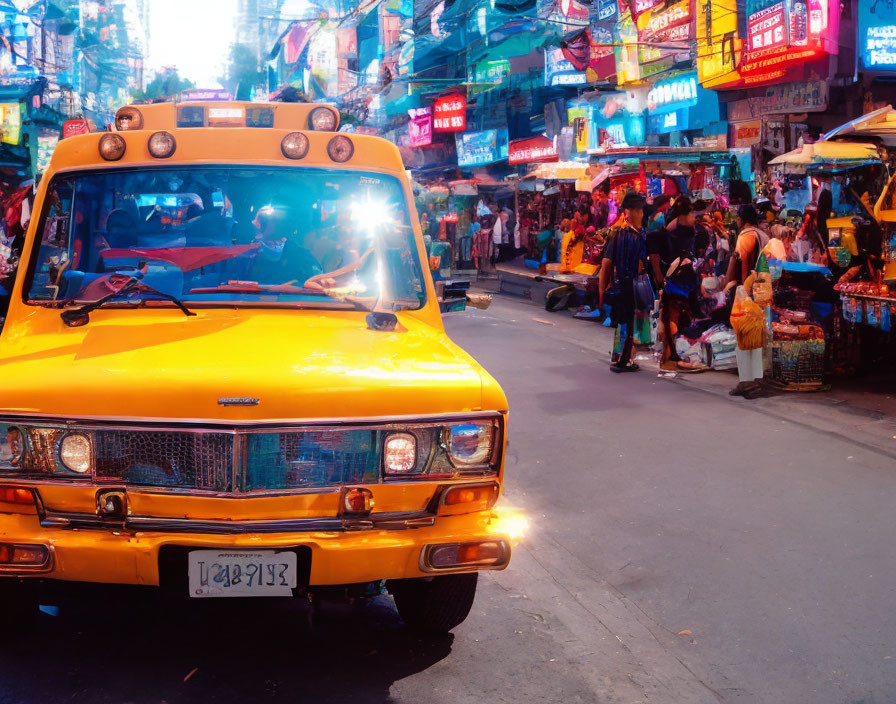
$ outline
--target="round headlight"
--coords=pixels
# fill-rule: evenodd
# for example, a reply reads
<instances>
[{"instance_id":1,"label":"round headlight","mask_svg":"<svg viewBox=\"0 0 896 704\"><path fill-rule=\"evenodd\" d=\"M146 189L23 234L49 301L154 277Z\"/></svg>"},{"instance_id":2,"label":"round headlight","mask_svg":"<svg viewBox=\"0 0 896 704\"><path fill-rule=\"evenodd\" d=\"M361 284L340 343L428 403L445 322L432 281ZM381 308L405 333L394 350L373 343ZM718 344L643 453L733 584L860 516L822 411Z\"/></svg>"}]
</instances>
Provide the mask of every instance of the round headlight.
<instances>
[{"instance_id":1,"label":"round headlight","mask_svg":"<svg viewBox=\"0 0 896 704\"><path fill-rule=\"evenodd\" d=\"M159 158L167 158L173 155L176 149L176 141L173 135L164 131L160 131L152 134L148 141L148 150L152 157Z\"/></svg>"},{"instance_id":2,"label":"round headlight","mask_svg":"<svg viewBox=\"0 0 896 704\"><path fill-rule=\"evenodd\" d=\"M123 137L114 133L107 133L100 138L99 143L99 152L102 158L109 161L116 161L122 158L126 150L126 143Z\"/></svg>"},{"instance_id":3,"label":"round headlight","mask_svg":"<svg viewBox=\"0 0 896 704\"><path fill-rule=\"evenodd\" d=\"M337 135L330 140L327 146L327 150L328 154L333 161L341 163L347 161L352 157L354 150L352 141L347 137L343 135Z\"/></svg>"},{"instance_id":4,"label":"round headlight","mask_svg":"<svg viewBox=\"0 0 896 704\"><path fill-rule=\"evenodd\" d=\"M59 457L63 465L71 471L83 474L89 471L91 466L91 454L90 441L85 435L79 434L70 434L63 437L59 447Z\"/></svg>"},{"instance_id":5,"label":"round headlight","mask_svg":"<svg viewBox=\"0 0 896 704\"><path fill-rule=\"evenodd\" d=\"M316 131L335 131L337 124L337 119L336 114L332 109L324 107L319 107L314 109L310 112L309 119L310 128Z\"/></svg>"},{"instance_id":6,"label":"round headlight","mask_svg":"<svg viewBox=\"0 0 896 704\"><path fill-rule=\"evenodd\" d=\"M457 464L468 465L482 464L488 461L491 454L492 444L493 424L488 422L468 423L453 425L448 428L448 449L452 460Z\"/></svg>"},{"instance_id":7,"label":"round headlight","mask_svg":"<svg viewBox=\"0 0 896 704\"><path fill-rule=\"evenodd\" d=\"M413 472L417 462L417 444L415 436L409 433L396 432L387 436L384 443L384 467L386 474L403 474Z\"/></svg>"},{"instance_id":8,"label":"round headlight","mask_svg":"<svg viewBox=\"0 0 896 704\"><path fill-rule=\"evenodd\" d=\"M0 460L4 460L13 467L22 467L26 449L26 442L24 433L18 427L7 427L6 432L5 445L0 445Z\"/></svg>"},{"instance_id":9,"label":"round headlight","mask_svg":"<svg viewBox=\"0 0 896 704\"><path fill-rule=\"evenodd\" d=\"M310 145L308 137L304 134L300 132L291 132L284 137L281 143L281 151L284 156L291 159L300 159L306 156Z\"/></svg>"},{"instance_id":10,"label":"round headlight","mask_svg":"<svg viewBox=\"0 0 896 704\"><path fill-rule=\"evenodd\" d=\"M116 129L121 131L136 130L142 129L144 122L142 114L139 110L133 107L123 107L116 113L115 120Z\"/></svg>"}]
</instances>

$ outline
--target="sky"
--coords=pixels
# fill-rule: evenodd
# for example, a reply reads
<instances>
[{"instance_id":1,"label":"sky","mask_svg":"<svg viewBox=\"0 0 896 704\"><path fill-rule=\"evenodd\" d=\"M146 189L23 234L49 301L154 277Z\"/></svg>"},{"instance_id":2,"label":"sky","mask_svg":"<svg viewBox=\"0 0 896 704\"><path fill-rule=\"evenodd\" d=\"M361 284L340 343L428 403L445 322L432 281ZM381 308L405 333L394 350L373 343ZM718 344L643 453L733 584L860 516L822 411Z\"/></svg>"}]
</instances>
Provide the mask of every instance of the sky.
<instances>
[{"instance_id":1,"label":"sky","mask_svg":"<svg viewBox=\"0 0 896 704\"><path fill-rule=\"evenodd\" d=\"M150 31L148 51L149 81L155 69L165 66L176 66L181 76L192 80L198 88L212 88L221 87L218 79L222 74L231 43L234 37L234 20L237 10L237 0L150 0Z\"/></svg>"}]
</instances>

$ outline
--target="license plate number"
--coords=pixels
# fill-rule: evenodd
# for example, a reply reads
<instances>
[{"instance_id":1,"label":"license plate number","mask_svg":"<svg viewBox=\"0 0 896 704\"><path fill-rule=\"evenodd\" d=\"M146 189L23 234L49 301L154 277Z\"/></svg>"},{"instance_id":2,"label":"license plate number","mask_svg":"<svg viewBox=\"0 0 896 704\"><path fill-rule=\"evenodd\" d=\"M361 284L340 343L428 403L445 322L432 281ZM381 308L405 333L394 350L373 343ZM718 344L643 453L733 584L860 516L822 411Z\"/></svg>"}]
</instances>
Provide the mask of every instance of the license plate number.
<instances>
[{"instance_id":1,"label":"license plate number","mask_svg":"<svg viewBox=\"0 0 896 704\"><path fill-rule=\"evenodd\" d=\"M270 550L246 551L195 550L188 553L188 576L190 596L194 598L265 596L291 596L293 588L297 587L297 557L295 552Z\"/></svg>"}]
</instances>

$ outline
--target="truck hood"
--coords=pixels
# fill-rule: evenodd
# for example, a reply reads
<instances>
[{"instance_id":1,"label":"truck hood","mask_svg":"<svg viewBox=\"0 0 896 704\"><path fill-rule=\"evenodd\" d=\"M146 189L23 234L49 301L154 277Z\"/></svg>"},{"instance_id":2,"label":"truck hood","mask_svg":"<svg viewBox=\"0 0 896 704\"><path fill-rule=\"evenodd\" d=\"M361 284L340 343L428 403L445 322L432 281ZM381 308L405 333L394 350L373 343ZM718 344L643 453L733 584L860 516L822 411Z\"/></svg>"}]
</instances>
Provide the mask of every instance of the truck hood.
<instances>
[{"instance_id":1,"label":"truck hood","mask_svg":"<svg viewBox=\"0 0 896 704\"><path fill-rule=\"evenodd\" d=\"M367 328L363 312L199 309L190 319L168 308L135 310L115 309L94 311L86 327L66 328L55 310L31 309L0 335L0 412L49 415L53 417L235 421L313 420L413 416L487 410L506 410L506 401L494 381L441 331L407 314L400 314L400 331L378 333ZM258 399L257 405L222 405L221 399ZM492 388L489 408L483 408L483 383Z\"/></svg>"}]
</instances>

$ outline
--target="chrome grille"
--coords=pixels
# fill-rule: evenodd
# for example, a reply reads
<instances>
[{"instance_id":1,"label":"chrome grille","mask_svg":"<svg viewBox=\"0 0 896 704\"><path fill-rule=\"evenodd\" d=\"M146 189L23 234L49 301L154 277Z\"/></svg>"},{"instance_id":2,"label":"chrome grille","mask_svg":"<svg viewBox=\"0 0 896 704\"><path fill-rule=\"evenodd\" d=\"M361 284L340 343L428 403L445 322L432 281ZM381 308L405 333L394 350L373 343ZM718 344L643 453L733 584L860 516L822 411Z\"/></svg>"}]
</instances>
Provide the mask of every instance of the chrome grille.
<instances>
[{"instance_id":1,"label":"chrome grille","mask_svg":"<svg viewBox=\"0 0 896 704\"><path fill-rule=\"evenodd\" d=\"M233 460L233 435L226 433L205 433L158 431L102 430L94 432L96 477L106 479L121 479L128 483L147 486L178 487L226 492L232 490Z\"/></svg>"},{"instance_id":2,"label":"chrome grille","mask_svg":"<svg viewBox=\"0 0 896 704\"><path fill-rule=\"evenodd\" d=\"M309 488L331 486L347 483L376 483L379 475L379 432L367 429L271 433L256 433L247 435L245 490Z\"/></svg>"}]
</instances>

